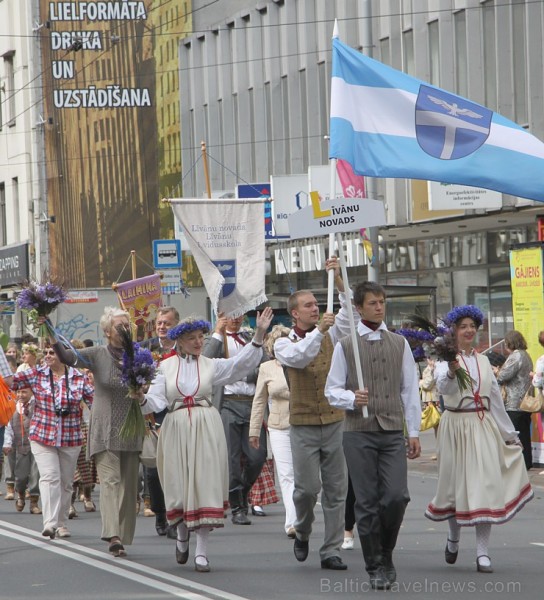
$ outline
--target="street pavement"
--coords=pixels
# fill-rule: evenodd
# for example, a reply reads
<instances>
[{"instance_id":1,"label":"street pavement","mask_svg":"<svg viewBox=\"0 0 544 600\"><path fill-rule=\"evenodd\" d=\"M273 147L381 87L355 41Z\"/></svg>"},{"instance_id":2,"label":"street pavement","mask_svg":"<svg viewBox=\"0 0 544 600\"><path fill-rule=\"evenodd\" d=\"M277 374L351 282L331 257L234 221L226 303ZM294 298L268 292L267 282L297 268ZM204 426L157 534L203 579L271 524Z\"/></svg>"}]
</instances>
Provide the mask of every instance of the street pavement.
<instances>
[{"instance_id":1,"label":"street pavement","mask_svg":"<svg viewBox=\"0 0 544 600\"><path fill-rule=\"evenodd\" d=\"M47 600L71 599L164 600L174 597L195 600L274 600L279 599L308 600L318 598L358 598L370 592L358 540L354 550L341 552L349 568L341 572L320 569L318 549L323 536L323 516L318 506L314 532L310 540L310 555L305 563L298 563L293 556L293 543L283 532L283 512L281 504L266 507L267 517L254 517L252 526L235 526L228 520L224 529L211 532L209 545L210 573L204 574L194 572L194 538L188 565L178 566L174 555L175 541L155 535L153 518L138 517L135 543L127 548L129 555L126 559L113 558L106 551L106 544L100 540L100 513L86 513L78 502L79 518L70 521L72 539L51 541L41 537L41 517L15 511L14 503L0 498L0 600L38 599ZM395 554L399 582L391 591L382 593L413 599L486 597L531 600L542 597L542 566L544 559L544 530L543 525L544 469L533 469L530 474L535 490L535 499L510 522L492 529L490 552L495 570L493 574L477 574L475 566L475 538L473 528L463 528L459 558L455 566L446 565L444 559L447 525L424 519L423 513L436 488L436 461L432 460L435 448L433 431L422 433L423 457L410 463L409 487L412 499L408 507Z\"/></svg>"}]
</instances>

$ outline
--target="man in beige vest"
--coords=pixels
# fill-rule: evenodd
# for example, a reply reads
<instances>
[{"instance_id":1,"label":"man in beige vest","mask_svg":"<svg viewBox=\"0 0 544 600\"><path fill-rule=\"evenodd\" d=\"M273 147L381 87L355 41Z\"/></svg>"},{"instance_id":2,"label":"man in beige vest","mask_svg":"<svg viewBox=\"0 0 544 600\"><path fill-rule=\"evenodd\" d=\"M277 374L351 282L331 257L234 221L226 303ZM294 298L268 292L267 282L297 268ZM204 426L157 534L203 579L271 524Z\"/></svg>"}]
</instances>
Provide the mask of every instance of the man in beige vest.
<instances>
[{"instance_id":1,"label":"man in beige vest","mask_svg":"<svg viewBox=\"0 0 544 600\"><path fill-rule=\"evenodd\" d=\"M325 538L320 550L321 567L325 569L343 570L347 568L339 556L339 550L343 540L344 510L347 487L347 475L345 461L342 450L344 412L329 405L324 394L324 388L335 342L349 332L349 321L345 306L344 284L339 274L337 258L327 260L326 270L335 269L335 282L339 292L342 306L336 318L334 314L326 312L320 320L318 303L311 291L301 290L291 295L288 300L288 311L295 324L288 337L279 338L274 345L274 353L281 364L285 366L290 389L290 435L293 461L295 490L293 496L296 511L294 551L296 559L301 562L306 560L309 550L309 540L314 519L314 509L320 489L325 525Z\"/></svg>"},{"instance_id":2,"label":"man in beige vest","mask_svg":"<svg viewBox=\"0 0 544 600\"><path fill-rule=\"evenodd\" d=\"M392 560L392 555L409 497L407 482L407 456L412 459L420 456L419 429L421 414L418 386L418 375L409 345L403 337L388 331L383 321L385 310L385 289L377 283L365 282L355 287L354 303L361 317L357 327L357 338L365 389L359 389L351 337L344 338L336 345L325 389L330 405L346 411L346 417L343 438L344 451L356 498L355 513L367 572L373 589L389 589L396 580L396 572ZM403 434L404 420L408 433L408 448ZM368 418L363 417L361 408L368 405Z\"/></svg>"}]
</instances>

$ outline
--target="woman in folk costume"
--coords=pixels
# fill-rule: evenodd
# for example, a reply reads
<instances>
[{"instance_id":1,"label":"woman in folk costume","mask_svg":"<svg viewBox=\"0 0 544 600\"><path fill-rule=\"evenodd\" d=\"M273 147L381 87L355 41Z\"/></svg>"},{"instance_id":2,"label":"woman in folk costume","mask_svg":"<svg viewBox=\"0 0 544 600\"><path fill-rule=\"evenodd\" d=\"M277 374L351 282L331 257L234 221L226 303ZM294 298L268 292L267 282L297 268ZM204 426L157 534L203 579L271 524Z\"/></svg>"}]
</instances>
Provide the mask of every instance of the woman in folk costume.
<instances>
[{"instance_id":1,"label":"woman in folk costume","mask_svg":"<svg viewBox=\"0 0 544 600\"><path fill-rule=\"evenodd\" d=\"M207 556L207 539L211 529L224 526L224 516L228 503L228 486L229 478L227 445L220 415L211 402L212 386L229 384L245 376L258 365L261 359L263 338L274 314L268 306L257 316L255 336L238 355L228 359L211 359L201 355L205 335L210 329L209 322L186 318L168 332L168 336L177 341L177 354L162 361L159 373L146 396L167 402L168 412L162 425L157 448L157 468L164 491L168 522L177 526L176 559L180 565L188 561L190 531L196 531L195 571L208 572L210 568Z\"/></svg>"},{"instance_id":2,"label":"woman in folk costume","mask_svg":"<svg viewBox=\"0 0 544 600\"><path fill-rule=\"evenodd\" d=\"M452 329L457 351L456 359L449 362L441 361L436 366L437 389L443 396L445 408L438 432L438 454L439 468L437 493L426 509L425 516L434 521L448 520L449 532L444 557L448 564L455 564L458 554L461 526L475 526L477 547L476 563L478 572L493 572L488 550L488 545L492 524L501 524L512 518L534 495L528 479L519 438L506 412L499 388L488 359L474 351L472 344L483 319L483 313L474 305L453 307L444 320ZM460 382L460 376L470 375L465 388Z\"/></svg>"}]
</instances>

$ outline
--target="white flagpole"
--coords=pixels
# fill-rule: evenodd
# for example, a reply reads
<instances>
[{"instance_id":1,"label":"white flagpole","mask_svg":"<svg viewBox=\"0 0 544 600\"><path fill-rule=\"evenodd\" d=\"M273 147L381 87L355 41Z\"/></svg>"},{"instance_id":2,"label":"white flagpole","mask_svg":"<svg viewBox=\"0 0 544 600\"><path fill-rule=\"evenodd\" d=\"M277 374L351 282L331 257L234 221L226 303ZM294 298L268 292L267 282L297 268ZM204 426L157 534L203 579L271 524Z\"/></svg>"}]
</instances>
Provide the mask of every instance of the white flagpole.
<instances>
[{"instance_id":1,"label":"white flagpole","mask_svg":"<svg viewBox=\"0 0 544 600\"><path fill-rule=\"evenodd\" d=\"M345 257L341 233L336 233L336 239L338 254L340 259L341 273L345 288L345 292L347 296L347 307L350 326L350 334L354 355L358 385L358 389L363 390L364 386L360 356L358 341L358 334L355 324L355 320L351 298ZM330 196L332 200L336 195L336 168L337 162L335 157L330 160ZM329 270L328 287L328 294L327 311L332 313L333 307L334 279L334 270ZM332 232L329 236L329 257L334 254L334 239L335 235ZM336 19L332 38L338 37L338 25ZM368 418L368 410L367 406L362 406L362 413L364 418Z\"/></svg>"}]
</instances>

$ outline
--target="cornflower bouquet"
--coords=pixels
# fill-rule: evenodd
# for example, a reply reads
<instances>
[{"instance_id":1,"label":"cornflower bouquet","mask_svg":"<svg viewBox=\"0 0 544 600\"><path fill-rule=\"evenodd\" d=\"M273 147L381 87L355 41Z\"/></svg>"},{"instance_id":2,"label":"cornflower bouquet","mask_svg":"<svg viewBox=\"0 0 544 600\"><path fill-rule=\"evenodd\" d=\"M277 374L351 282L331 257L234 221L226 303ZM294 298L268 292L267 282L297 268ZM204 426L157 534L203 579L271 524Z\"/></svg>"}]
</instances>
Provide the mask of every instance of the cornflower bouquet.
<instances>
[{"instance_id":1,"label":"cornflower bouquet","mask_svg":"<svg viewBox=\"0 0 544 600\"><path fill-rule=\"evenodd\" d=\"M54 332L53 327L48 318L55 308L67 300L68 295L62 284L52 280L44 273L44 283L33 280L29 280L24 284L24 288L17 297L17 305L21 310L27 314L28 321L37 331L39 337L47 337L49 333ZM39 317L46 317L45 323L39 323Z\"/></svg>"},{"instance_id":2,"label":"cornflower bouquet","mask_svg":"<svg viewBox=\"0 0 544 600\"><path fill-rule=\"evenodd\" d=\"M132 340L130 329L118 325L117 330L121 337L123 348L123 354L120 379L128 388L128 396L133 399L126 417L119 433L120 438L126 440L146 436L147 430L138 400L134 395L144 387L149 385L155 376L156 372L156 363L150 350L143 348Z\"/></svg>"},{"instance_id":3,"label":"cornflower bouquet","mask_svg":"<svg viewBox=\"0 0 544 600\"><path fill-rule=\"evenodd\" d=\"M406 338L411 348L415 360L421 360L429 355L434 355L438 360L448 362L453 362L457 360L458 349L456 341L451 327L445 327L435 324L419 315L409 315L405 318L414 328L400 329L396 332ZM471 378L467 371L462 368L455 370L455 376L460 390L471 389Z\"/></svg>"}]
</instances>

